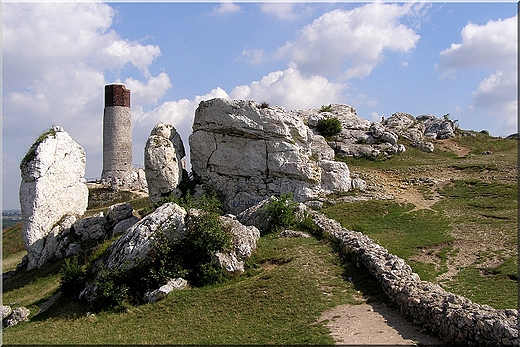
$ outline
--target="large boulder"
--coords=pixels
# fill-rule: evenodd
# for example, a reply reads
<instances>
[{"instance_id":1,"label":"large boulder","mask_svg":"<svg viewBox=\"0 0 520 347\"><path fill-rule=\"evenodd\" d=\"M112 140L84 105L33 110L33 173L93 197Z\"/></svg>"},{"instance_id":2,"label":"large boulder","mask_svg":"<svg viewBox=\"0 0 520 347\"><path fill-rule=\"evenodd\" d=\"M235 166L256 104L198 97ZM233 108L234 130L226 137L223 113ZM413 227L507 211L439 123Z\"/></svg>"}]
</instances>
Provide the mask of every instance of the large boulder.
<instances>
[{"instance_id":1,"label":"large boulder","mask_svg":"<svg viewBox=\"0 0 520 347\"><path fill-rule=\"evenodd\" d=\"M317 197L325 191L322 187L322 176L327 172L319 163L323 160L329 160L334 158L333 150L326 148L326 142L322 136L314 133L305 123L303 116L297 112L288 112L281 106L263 107L253 101L217 99L200 102L195 114L192 134L189 139L192 169L195 177L208 183L223 194L226 211L236 214L272 195L292 193L297 201L303 201ZM348 177L348 170L342 175Z\"/></svg>"},{"instance_id":2,"label":"large boulder","mask_svg":"<svg viewBox=\"0 0 520 347\"><path fill-rule=\"evenodd\" d=\"M448 115L442 118L438 118L430 114L426 115L422 115L417 117L417 119L423 122L425 126L425 136L434 139L446 139L455 137L455 131L457 128L456 124L454 120L449 119Z\"/></svg>"},{"instance_id":3,"label":"large boulder","mask_svg":"<svg viewBox=\"0 0 520 347\"><path fill-rule=\"evenodd\" d=\"M166 203L161 206L126 230L106 251L102 259L93 266L92 270L95 276L99 276L103 271L125 271L133 268L143 261L146 262L154 244L161 238L165 237L171 240L184 237L186 233L185 224L186 211L179 206L173 203ZM97 296L97 290L95 279L87 284L84 290L80 293L80 297L89 301L95 300Z\"/></svg>"},{"instance_id":4,"label":"large boulder","mask_svg":"<svg viewBox=\"0 0 520 347\"><path fill-rule=\"evenodd\" d=\"M76 219L84 213L88 204L88 189L84 177L86 161L86 156L82 147L72 139L62 127L54 126L42 135L32 146L20 164L22 180L19 194L23 224L22 231L25 247L28 253L28 270L40 267L53 258L59 245L57 239L60 233L68 229Z\"/></svg>"},{"instance_id":5,"label":"large boulder","mask_svg":"<svg viewBox=\"0 0 520 347\"><path fill-rule=\"evenodd\" d=\"M144 160L149 196L152 203L156 203L160 201L162 197L178 193L177 186L182 180L185 152L183 143L175 128L169 124L159 123L153 129L146 143Z\"/></svg>"}]
</instances>

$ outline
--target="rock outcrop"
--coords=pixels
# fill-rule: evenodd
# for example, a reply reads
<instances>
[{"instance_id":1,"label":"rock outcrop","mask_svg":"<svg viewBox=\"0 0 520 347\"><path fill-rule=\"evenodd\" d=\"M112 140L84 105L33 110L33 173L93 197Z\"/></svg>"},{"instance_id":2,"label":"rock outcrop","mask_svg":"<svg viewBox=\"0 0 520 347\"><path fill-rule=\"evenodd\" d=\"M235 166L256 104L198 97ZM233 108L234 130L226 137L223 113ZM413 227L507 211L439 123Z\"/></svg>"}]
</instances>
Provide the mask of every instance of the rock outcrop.
<instances>
[{"instance_id":1,"label":"rock outcrop","mask_svg":"<svg viewBox=\"0 0 520 347\"><path fill-rule=\"evenodd\" d=\"M28 320L30 314L30 310L25 307L17 307L12 309L10 306L2 306L2 326L4 329L15 325L21 322Z\"/></svg>"},{"instance_id":2,"label":"rock outcrop","mask_svg":"<svg viewBox=\"0 0 520 347\"><path fill-rule=\"evenodd\" d=\"M84 177L86 161L86 156L82 147L74 141L62 127L54 126L40 137L32 146L22 161L20 166L22 179L19 195L23 222L22 232L25 246L28 253L28 270L40 267L54 257L59 249L59 236L66 230L85 212L88 202L88 190Z\"/></svg>"},{"instance_id":3,"label":"rock outcrop","mask_svg":"<svg viewBox=\"0 0 520 347\"><path fill-rule=\"evenodd\" d=\"M401 112L396 112L390 117L379 122L370 122L357 116L356 111L353 106L333 104L328 107L328 112L322 112L318 109L291 111L293 114L297 114L302 117L312 130L317 133L317 125L320 120L329 117L337 117L343 127L340 133L328 139L328 144L334 151L334 155L341 157L361 157L376 158L382 156L389 156L406 151L406 147L398 142L402 139L408 140L411 145L427 152L432 152L434 148L433 140L455 137L456 123L447 117L439 118L432 115L422 115L417 117Z\"/></svg>"},{"instance_id":4,"label":"rock outcrop","mask_svg":"<svg viewBox=\"0 0 520 347\"><path fill-rule=\"evenodd\" d=\"M212 259L218 266L224 269L229 273L244 273L244 260L250 257L252 253L256 248L256 244L260 236L260 231L254 226L245 226L235 219L224 216L223 215L220 219L223 226L228 229L232 235L233 249L229 251L217 252Z\"/></svg>"},{"instance_id":5,"label":"rock outcrop","mask_svg":"<svg viewBox=\"0 0 520 347\"><path fill-rule=\"evenodd\" d=\"M149 195L151 203L156 203L160 201L162 197L173 194L180 195L180 191L176 189L183 177L185 150L182 140L174 127L168 124L158 123L153 129L146 143L144 161Z\"/></svg>"},{"instance_id":6,"label":"rock outcrop","mask_svg":"<svg viewBox=\"0 0 520 347\"><path fill-rule=\"evenodd\" d=\"M209 184L224 195L226 210L232 213L238 213L272 195L279 195L292 192L297 201L304 201L331 191L347 191L350 187L349 172L346 164L333 162L334 152L325 146L326 142L322 136L315 133L304 123L304 119L296 113L288 112L282 107L264 107L252 101L217 99L200 102L195 114L193 134L189 137L192 169L194 176Z\"/></svg>"},{"instance_id":7,"label":"rock outcrop","mask_svg":"<svg viewBox=\"0 0 520 347\"><path fill-rule=\"evenodd\" d=\"M124 232L107 250L102 260L94 266L93 270L94 274L99 274L102 270L109 271L122 271L130 269L134 267L147 258L152 249L152 245L161 237L172 239L183 237L186 233L185 224L186 211L179 206L173 203L166 203L142 219ZM90 301L95 300L97 295L95 281L90 281L86 286L84 290L80 293L80 297Z\"/></svg>"}]
</instances>

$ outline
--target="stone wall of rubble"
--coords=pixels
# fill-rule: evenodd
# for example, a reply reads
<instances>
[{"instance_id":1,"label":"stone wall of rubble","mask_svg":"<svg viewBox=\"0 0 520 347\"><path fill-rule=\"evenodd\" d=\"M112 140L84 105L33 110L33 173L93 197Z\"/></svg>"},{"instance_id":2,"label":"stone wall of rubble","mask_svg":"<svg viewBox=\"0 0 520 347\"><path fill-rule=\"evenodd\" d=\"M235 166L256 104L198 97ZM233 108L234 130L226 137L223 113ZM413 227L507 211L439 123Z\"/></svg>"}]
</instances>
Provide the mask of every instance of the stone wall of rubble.
<instances>
[{"instance_id":1,"label":"stone wall of rubble","mask_svg":"<svg viewBox=\"0 0 520 347\"><path fill-rule=\"evenodd\" d=\"M362 263L377 280L386 294L399 306L402 313L410 318L417 324L437 334L446 343L468 345L483 345L487 346L506 345L519 346L518 331L518 313L517 309L498 310L486 305L479 305L464 297L446 291L439 285L424 281L418 276L404 260L392 254L363 234L342 228L340 224L325 217L321 214L313 211L312 215L315 223L322 231L343 243L347 248L356 253L358 261Z\"/></svg>"}]
</instances>

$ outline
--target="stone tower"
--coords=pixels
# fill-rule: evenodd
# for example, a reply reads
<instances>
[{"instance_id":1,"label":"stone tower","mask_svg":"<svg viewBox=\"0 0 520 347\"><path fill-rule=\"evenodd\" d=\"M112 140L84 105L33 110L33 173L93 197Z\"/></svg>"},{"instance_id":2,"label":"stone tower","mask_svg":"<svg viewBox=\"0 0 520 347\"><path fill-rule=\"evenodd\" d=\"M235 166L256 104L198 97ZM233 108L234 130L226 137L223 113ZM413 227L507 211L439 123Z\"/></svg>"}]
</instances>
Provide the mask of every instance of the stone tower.
<instances>
[{"instance_id":1,"label":"stone tower","mask_svg":"<svg viewBox=\"0 0 520 347\"><path fill-rule=\"evenodd\" d=\"M101 179L107 182L121 184L132 170L132 131L130 101L130 91L123 84L111 84L105 86L105 102L103 122L103 169Z\"/></svg>"}]
</instances>

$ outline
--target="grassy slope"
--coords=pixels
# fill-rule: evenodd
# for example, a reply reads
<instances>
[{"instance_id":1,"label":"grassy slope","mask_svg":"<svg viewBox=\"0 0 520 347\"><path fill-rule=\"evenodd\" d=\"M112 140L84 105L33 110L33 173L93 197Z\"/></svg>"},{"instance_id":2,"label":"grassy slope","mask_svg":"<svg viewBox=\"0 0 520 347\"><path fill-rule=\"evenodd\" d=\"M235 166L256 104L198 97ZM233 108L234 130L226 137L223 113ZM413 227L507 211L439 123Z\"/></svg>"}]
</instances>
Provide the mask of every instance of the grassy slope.
<instances>
[{"instance_id":1,"label":"grassy slope","mask_svg":"<svg viewBox=\"0 0 520 347\"><path fill-rule=\"evenodd\" d=\"M403 182L412 177L426 177L430 174L440 176L453 174L455 178L447 177L449 182L441 188L424 185L418 188L427 199L437 192L441 199L428 210L411 211L413 206L400 204L393 201L374 201L338 204L327 207L323 212L341 223L344 227L365 233L395 254L407 260L414 270L425 280L436 282L436 277L448 271L447 262L452 262L460 250L455 246L462 242L479 244L477 259L467 266L458 269L458 273L450 280L437 282L448 290L467 297L476 302L498 308L514 308L518 306L518 198L517 165L518 144L516 140L494 138L480 133L475 137L457 138L456 143L471 149L469 155L459 158L451 152L438 150L431 154L422 153L413 149L391 160L381 161L352 160L349 164L355 170L391 173ZM422 251L435 255L435 261L418 261ZM493 257L499 260L493 266L485 264ZM485 151L492 151L493 155L481 155Z\"/></svg>"},{"instance_id":2,"label":"grassy slope","mask_svg":"<svg viewBox=\"0 0 520 347\"><path fill-rule=\"evenodd\" d=\"M314 324L322 312L339 304L353 304L357 302L354 297L359 295L357 288L362 290L371 281L358 269L351 269L347 276L356 278L351 282L345 281L342 276L345 270L340 261L327 244L315 239L279 239L272 235L260 238L259 249L249 263L251 270L244 276L223 284L174 292L166 299L158 303L129 308L126 313L104 312L90 317L86 315L86 308L64 300L40 316L33 317L31 322L20 324L4 331L4 343L45 344L63 343L146 344L205 344L210 343L225 344L265 344L269 343L310 344L334 343L323 324ZM41 292L46 292L48 296L55 288L52 281L47 281L45 288L37 288ZM28 304L37 300L38 295L33 294L31 298L22 299L21 304ZM21 293L8 289L9 299L21 297ZM36 284L26 285L24 292L35 292ZM56 275L50 274L44 278L51 278Z\"/></svg>"},{"instance_id":3,"label":"grassy slope","mask_svg":"<svg viewBox=\"0 0 520 347\"><path fill-rule=\"evenodd\" d=\"M172 293L169 297L159 303L128 308L127 312L103 312L94 316L87 315L87 308L61 298L49 311L35 316L39 306L58 289L60 263L45 270L18 275L3 284L3 302L26 306L31 309L31 320L3 331L3 343L42 344L69 343L140 344L189 344L222 343L244 344L279 343L303 344L334 343L324 326L314 323L323 311L340 304L355 303L360 291L363 295L380 300L386 300L370 277L352 263L342 263L329 246L315 239L278 239L273 236L260 238L259 248L249 263L250 269L247 275L223 284ZM410 170L424 167L455 168L465 173L474 173L474 180L456 180L440 194L444 197L431 210L411 211L412 206L385 201L376 201L331 206L324 211L348 227L365 232L397 255L408 258L429 247L436 247L441 267L415 261L409 262L423 279L432 280L446 270L446 260L457 252L450 243L454 238L452 231L469 223L487 228L490 233L501 233L516 248L516 231L517 183L498 180L491 185L479 176L499 169L503 163L516 167L516 141L478 137L461 139L461 143L474 149L475 157L459 158L448 152L437 151L431 155L411 150L388 161L378 162L355 160L349 163L352 171L373 170L394 170L406 175ZM447 288L481 303L488 303L498 308L516 307L517 258L499 251L505 262L491 269L485 269L477 262L460 271L450 282L444 284ZM19 227L3 230L3 271L11 270L24 254ZM500 156L479 156L483 150L494 150ZM425 195L432 194L429 187L422 189ZM140 200L137 209L147 208ZM351 276L352 282L343 280Z\"/></svg>"}]
</instances>

